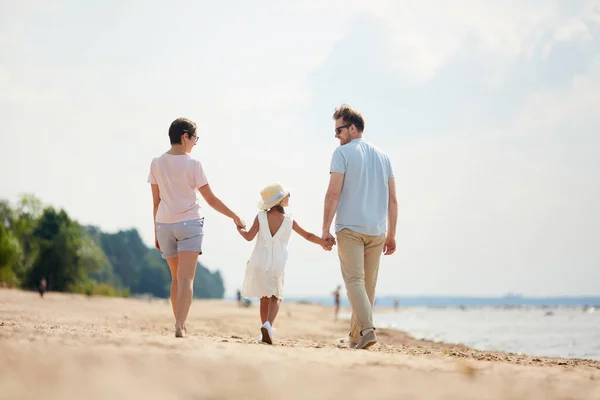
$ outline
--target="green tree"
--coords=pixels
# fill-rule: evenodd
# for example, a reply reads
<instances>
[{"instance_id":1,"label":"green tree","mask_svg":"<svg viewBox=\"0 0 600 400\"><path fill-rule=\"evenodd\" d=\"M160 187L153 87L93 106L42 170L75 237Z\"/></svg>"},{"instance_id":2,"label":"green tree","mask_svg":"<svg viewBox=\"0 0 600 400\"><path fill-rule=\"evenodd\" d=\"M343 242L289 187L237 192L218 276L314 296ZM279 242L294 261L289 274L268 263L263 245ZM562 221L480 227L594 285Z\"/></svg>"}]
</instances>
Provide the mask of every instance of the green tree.
<instances>
[{"instance_id":1,"label":"green tree","mask_svg":"<svg viewBox=\"0 0 600 400\"><path fill-rule=\"evenodd\" d=\"M15 210L11 207L10 203L6 200L0 200L0 223L6 228L11 228L17 218L17 214Z\"/></svg>"},{"instance_id":2,"label":"green tree","mask_svg":"<svg viewBox=\"0 0 600 400\"><path fill-rule=\"evenodd\" d=\"M86 272L90 278L103 281L112 284L116 284L112 270L112 266L102 249L93 239L84 228L78 225L81 239L78 253L80 265Z\"/></svg>"},{"instance_id":3,"label":"green tree","mask_svg":"<svg viewBox=\"0 0 600 400\"><path fill-rule=\"evenodd\" d=\"M127 296L131 294L148 294L165 299L169 296L171 278L167 263L155 249L145 246L137 230L131 229L108 234L95 227L82 227L63 210L57 211L51 207L44 208L42 201L31 194L24 194L13 207L7 200L0 200L0 284L36 289L41 279L46 277L50 290L69 291L91 295ZM198 261L194 286L194 298L222 298L224 294L223 280L219 272L211 272Z\"/></svg>"},{"instance_id":4,"label":"green tree","mask_svg":"<svg viewBox=\"0 0 600 400\"><path fill-rule=\"evenodd\" d=\"M44 211L38 224L33 233L39 244L39 256L35 261L28 275L27 286L36 288L41 278L46 277L50 290L67 291L71 285L77 285L87 281L87 274L81 263L81 233L77 224L71 221L64 209L57 213L53 208L47 207Z\"/></svg>"},{"instance_id":5,"label":"green tree","mask_svg":"<svg viewBox=\"0 0 600 400\"><path fill-rule=\"evenodd\" d=\"M193 286L194 288L194 298L223 298L225 290L222 277L219 271L212 273L199 262L198 263Z\"/></svg>"},{"instance_id":6,"label":"green tree","mask_svg":"<svg viewBox=\"0 0 600 400\"><path fill-rule=\"evenodd\" d=\"M103 233L99 228L91 226L82 227L86 235L91 241L95 247L94 252L98 252L95 257L99 261L100 265L97 270L92 269L88 269L88 275L92 280L108 284L114 287L121 288L124 286L118 276L114 273L113 266L107 255L102 248L101 245Z\"/></svg>"},{"instance_id":7,"label":"green tree","mask_svg":"<svg viewBox=\"0 0 600 400\"><path fill-rule=\"evenodd\" d=\"M17 214L20 216L26 215L30 217L35 220L39 218L42 214L45 208L42 201L33 194L26 193L22 195L17 203Z\"/></svg>"},{"instance_id":8,"label":"green tree","mask_svg":"<svg viewBox=\"0 0 600 400\"><path fill-rule=\"evenodd\" d=\"M111 264L112 264L114 273L119 279L124 286L130 288L132 293L139 293L139 284L144 257L148 249L143 243L136 229L129 229L131 230L120 231L114 234L101 234L101 246Z\"/></svg>"},{"instance_id":9,"label":"green tree","mask_svg":"<svg viewBox=\"0 0 600 400\"><path fill-rule=\"evenodd\" d=\"M3 223L0 223L0 281L10 287L15 287L21 282L17 273L20 269L19 262L21 258L21 254L22 252L19 243L10 230L6 229Z\"/></svg>"},{"instance_id":10,"label":"green tree","mask_svg":"<svg viewBox=\"0 0 600 400\"><path fill-rule=\"evenodd\" d=\"M13 266L13 271L18 281L22 282L26 279L26 275L31 268L38 255L37 240L32 236L41 215L43 206L41 200L31 194L23 194L19 200L15 208L11 207L8 201L4 200L0 201L0 221L4 226L18 242L21 250L19 253L19 260Z\"/></svg>"},{"instance_id":11,"label":"green tree","mask_svg":"<svg viewBox=\"0 0 600 400\"><path fill-rule=\"evenodd\" d=\"M133 229L108 234L95 227L83 227L69 217L65 210L57 211L51 207L44 208L43 202L31 194L23 194L13 207L7 200L0 200L0 284L28 288L37 288L41 279L47 278L50 290L83 293L90 295L126 296L130 294L150 294L157 297L168 298L171 279L167 263L155 249L145 246L137 230ZM222 298L224 294L223 280L219 272L210 272L199 261L194 284L194 298Z\"/></svg>"},{"instance_id":12,"label":"green tree","mask_svg":"<svg viewBox=\"0 0 600 400\"><path fill-rule=\"evenodd\" d=\"M138 289L140 293L149 293L156 297L167 298L170 294L170 273L167 264L161 257L158 251L151 249L147 249L146 253L142 261L141 270L141 275Z\"/></svg>"}]
</instances>

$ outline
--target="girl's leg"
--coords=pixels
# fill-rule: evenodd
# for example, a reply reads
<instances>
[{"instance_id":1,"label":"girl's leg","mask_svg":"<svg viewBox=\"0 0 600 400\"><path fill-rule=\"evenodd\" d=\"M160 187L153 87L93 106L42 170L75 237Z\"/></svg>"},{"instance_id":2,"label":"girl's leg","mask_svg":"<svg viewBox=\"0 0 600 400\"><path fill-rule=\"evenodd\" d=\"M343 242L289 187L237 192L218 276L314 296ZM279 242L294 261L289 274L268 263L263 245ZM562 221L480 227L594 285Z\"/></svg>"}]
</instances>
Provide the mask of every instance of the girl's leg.
<instances>
[{"instance_id":1,"label":"girl's leg","mask_svg":"<svg viewBox=\"0 0 600 400\"><path fill-rule=\"evenodd\" d=\"M268 319L269 309L270 299L267 297L261 297L260 300L260 310L261 324L264 324Z\"/></svg>"},{"instance_id":2,"label":"girl's leg","mask_svg":"<svg viewBox=\"0 0 600 400\"><path fill-rule=\"evenodd\" d=\"M185 323L189 312L193 297L193 283L199 252L191 252L183 251L179 253L178 260L179 258L177 275L178 287L176 313L176 330L185 330Z\"/></svg>"},{"instance_id":3,"label":"girl's leg","mask_svg":"<svg viewBox=\"0 0 600 400\"><path fill-rule=\"evenodd\" d=\"M276 297L277 296L273 296L269 299L268 315L267 319L270 323L272 327L279 310L281 300Z\"/></svg>"}]
</instances>

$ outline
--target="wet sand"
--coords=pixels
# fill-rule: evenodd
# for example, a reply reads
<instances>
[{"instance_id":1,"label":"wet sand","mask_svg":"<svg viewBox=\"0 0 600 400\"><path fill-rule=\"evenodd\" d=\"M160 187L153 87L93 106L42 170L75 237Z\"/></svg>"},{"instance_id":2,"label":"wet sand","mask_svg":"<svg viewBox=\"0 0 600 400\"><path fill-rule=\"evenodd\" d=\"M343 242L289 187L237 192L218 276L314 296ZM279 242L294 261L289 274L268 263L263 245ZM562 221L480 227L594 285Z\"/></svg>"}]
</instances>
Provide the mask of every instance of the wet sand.
<instances>
[{"instance_id":1,"label":"wet sand","mask_svg":"<svg viewBox=\"0 0 600 400\"><path fill-rule=\"evenodd\" d=\"M377 330L380 343L367 351L349 349L337 340L347 335L347 321L333 321L333 309L328 307L283 302L276 325L275 346L257 343L260 324L257 307L241 308L229 301L194 301L188 321L189 339L175 339L170 304L165 300L121 299L50 293L42 299L37 293L0 289L0 399L216 399L508 399L600 399L600 361L534 357L474 350L464 347L416 340L401 332L390 330Z\"/></svg>"}]
</instances>

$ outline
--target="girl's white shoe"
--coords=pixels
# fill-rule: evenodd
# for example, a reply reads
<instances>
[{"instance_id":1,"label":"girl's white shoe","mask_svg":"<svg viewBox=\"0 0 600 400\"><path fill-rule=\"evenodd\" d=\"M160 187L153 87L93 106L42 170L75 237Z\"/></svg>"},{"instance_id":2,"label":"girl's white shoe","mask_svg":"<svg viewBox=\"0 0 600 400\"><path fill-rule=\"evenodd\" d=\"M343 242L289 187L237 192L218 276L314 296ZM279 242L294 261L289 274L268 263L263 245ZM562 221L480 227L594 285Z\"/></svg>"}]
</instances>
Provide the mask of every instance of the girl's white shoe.
<instances>
[{"instance_id":1,"label":"girl's white shoe","mask_svg":"<svg viewBox=\"0 0 600 400\"><path fill-rule=\"evenodd\" d=\"M261 341L262 343L273 344L273 333L271 325L268 320L262 325L261 330Z\"/></svg>"},{"instance_id":2,"label":"girl's white shoe","mask_svg":"<svg viewBox=\"0 0 600 400\"><path fill-rule=\"evenodd\" d=\"M258 343L262 343L262 331L257 338L258 339L256 339ZM272 336L273 337L274 337L274 333L278 330L276 328L272 327L271 326Z\"/></svg>"}]
</instances>

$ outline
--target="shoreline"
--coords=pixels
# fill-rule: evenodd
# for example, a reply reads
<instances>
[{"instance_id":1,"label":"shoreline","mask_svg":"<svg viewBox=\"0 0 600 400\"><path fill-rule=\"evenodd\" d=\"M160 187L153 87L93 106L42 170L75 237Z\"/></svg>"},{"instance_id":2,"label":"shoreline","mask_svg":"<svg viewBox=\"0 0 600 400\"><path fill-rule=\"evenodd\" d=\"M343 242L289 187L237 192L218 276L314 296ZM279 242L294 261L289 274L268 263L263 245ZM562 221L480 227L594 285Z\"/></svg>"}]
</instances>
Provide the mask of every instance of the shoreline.
<instances>
[{"instance_id":1,"label":"shoreline","mask_svg":"<svg viewBox=\"0 0 600 400\"><path fill-rule=\"evenodd\" d=\"M600 369L600 360L589 358L549 356L530 354L523 352L513 352L501 350L482 350L460 342L456 343L439 340L413 337L410 332L394 327L384 326L377 329L377 336L382 335L389 338L390 344L394 345L409 346L419 348L430 348L433 354L437 354L452 355L453 352L459 358L491 359L519 364L526 363L534 363L547 362L553 365L579 365L589 363L594 363ZM410 307L401 307L396 310L393 307L377 308L374 314L392 313L410 309ZM351 310L348 306L340 308L340 321L348 322ZM348 315L342 318L342 314Z\"/></svg>"},{"instance_id":2,"label":"shoreline","mask_svg":"<svg viewBox=\"0 0 600 400\"><path fill-rule=\"evenodd\" d=\"M519 365L546 365L569 366L589 365L594 367L600 369L600 360L572 357L558 357L544 356L495 350L481 350L474 348L462 343L454 343L425 339L416 338L406 331L397 328L389 327L377 328L377 335L385 345L398 346L402 348L402 353L417 355L439 355L452 357L460 359L467 359L499 361ZM383 312L394 312L394 309L390 309ZM348 322L347 320L340 318L340 321ZM379 309L377 312L382 313Z\"/></svg>"},{"instance_id":3,"label":"shoreline","mask_svg":"<svg viewBox=\"0 0 600 400\"><path fill-rule=\"evenodd\" d=\"M541 357L475 350L462 346L415 339L403 332L392 329L377 329L379 343L368 350L353 350L337 340L347 337L348 321L334 321L332 307L283 302L275 324L275 345L257 344L260 325L257 307L240 307L234 302L223 300L194 300L187 323L190 336L186 340L174 338L171 306L167 300L151 300L95 297L50 292L42 300L37 293L0 289L0 385L6 398L80 399L137 398L153 399L232 398L261 399L272 397L290 399L323 398L396 398L403 395L415 398L508 399L587 399L600 395L600 361Z\"/></svg>"}]
</instances>

